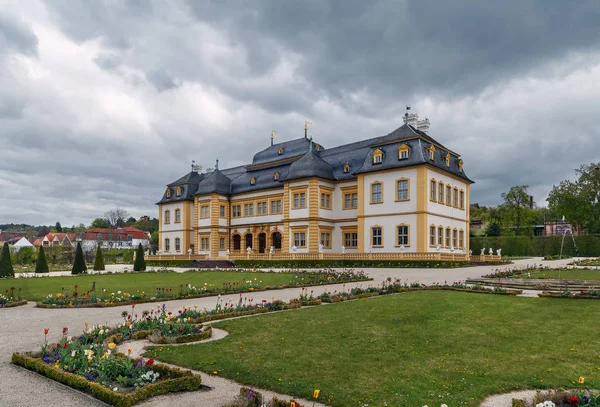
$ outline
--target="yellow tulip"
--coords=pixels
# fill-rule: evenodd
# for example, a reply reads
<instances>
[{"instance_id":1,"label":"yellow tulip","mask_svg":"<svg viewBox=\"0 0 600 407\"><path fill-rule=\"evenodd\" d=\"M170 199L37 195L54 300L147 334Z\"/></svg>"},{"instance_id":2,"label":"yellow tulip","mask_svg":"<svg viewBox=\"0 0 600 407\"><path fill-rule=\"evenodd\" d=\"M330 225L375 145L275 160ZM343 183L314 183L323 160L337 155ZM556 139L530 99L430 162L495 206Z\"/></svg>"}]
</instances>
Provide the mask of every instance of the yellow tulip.
<instances>
[{"instance_id":1,"label":"yellow tulip","mask_svg":"<svg viewBox=\"0 0 600 407\"><path fill-rule=\"evenodd\" d=\"M130 348L129 347L127 351L129 355L130 354L132 353L132 349Z\"/></svg>"},{"instance_id":2,"label":"yellow tulip","mask_svg":"<svg viewBox=\"0 0 600 407\"><path fill-rule=\"evenodd\" d=\"M580 384L584 384L585 380L585 378L581 376L578 379L578 383Z\"/></svg>"},{"instance_id":3,"label":"yellow tulip","mask_svg":"<svg viewBox=\"0 0 600 407\"><path fill-rule=\"evenodd\" d=\"M320 391L321 390L315 389L313 393L313 398L316 399L319 397Z\"/></svg>"},{"instance_id":4,"label":"yellow tulip","mask_svg":"<svg viewBox=\"0 0 600 407\"><path fill-rule=\"evenodd\" d=\"M115 343L112 343L112 342L108 344L109 349L111 349L111 350L115 348L116 347Z\"/></svg>"}]
</instances>

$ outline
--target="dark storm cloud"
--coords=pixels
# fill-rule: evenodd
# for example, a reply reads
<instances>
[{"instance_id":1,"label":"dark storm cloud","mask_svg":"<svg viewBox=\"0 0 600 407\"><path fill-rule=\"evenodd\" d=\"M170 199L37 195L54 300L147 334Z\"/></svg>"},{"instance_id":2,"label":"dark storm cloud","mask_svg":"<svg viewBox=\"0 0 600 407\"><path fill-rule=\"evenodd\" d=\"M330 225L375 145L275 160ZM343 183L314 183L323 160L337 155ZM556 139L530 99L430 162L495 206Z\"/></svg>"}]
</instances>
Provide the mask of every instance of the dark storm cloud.
<instances>
[{"instance_id":1,"label":"dark storm cloud","mask_svg":"<svg viewBox=\"0 0 600 407\"><path fill-rule=\"evenodd\" d=\"M384 134L401 125L404 105L412 105L415 112L431 117L431 136L462 154L468 175L477 182L472 190L472 201L494 205L511 185L528 184L540 205L554 183L571 176L575 167L598 159L590 147L600 136L596 123L600 76L600 3L593 1L484 2L470 1L276 1L142 0L130 1L28 0L7 6L0 16L0 221L51 223L68 218L65 223L87 222L115 206L123 206L134 215L157 213L154 204L166 184L188 172L191 159L211 168L217 156L224 167L249 163L254 153L268 145L271 130L278 130L277 141L302 136L304 119L315 123L310 133L326 147Z\"/></svg>"}]
</instances>

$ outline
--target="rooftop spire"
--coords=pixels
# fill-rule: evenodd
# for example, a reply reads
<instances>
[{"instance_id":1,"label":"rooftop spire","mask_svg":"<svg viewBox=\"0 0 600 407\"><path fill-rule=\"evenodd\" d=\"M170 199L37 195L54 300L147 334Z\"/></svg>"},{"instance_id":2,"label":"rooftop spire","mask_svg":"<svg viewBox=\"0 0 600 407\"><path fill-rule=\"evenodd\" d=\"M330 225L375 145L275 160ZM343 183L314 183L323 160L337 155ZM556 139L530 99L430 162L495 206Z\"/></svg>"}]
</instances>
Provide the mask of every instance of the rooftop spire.
<instances>
[{"instance_id":1,"label":"rooftop spire","mask_svg":"<svg viewBox=\"0 0 600 407\"><path fill-rule=\"evenodd\" d=\"M215 169L218 170L219 159L217 158L216 160Z\"/></svg>"},{"instance_id":2,"label":"rooftop spire","mask_svg":"<svg viewBox=\"0 0 600 407\"><path fill-rule=\"evenodd\" d=\"M309 151L312 151L313 149L313 142L312 135L309 140Z\"/></svg>"},{"instance_id":3,"label":"rooftop spire","mask_svg":"<svg viewBox=\"0 0 600 407\"><path fill-rule=\"evenodd\" d=\"M274 144L274 135L278 133L276 131L272 131L271 134L271 146L275 145Z\"/></svg>"},{"instance_id":4,"label":"rooftop spire","mask_svg":"<svg viewBox=\"0 0 600 407\"><path fill-rule=\"evenodd\" d=\"M304 134L305 138L308 138L307 134L308 126L313 124L311 122L305 121L304 132L306 133Z\"/></svg>"}]
</instances>

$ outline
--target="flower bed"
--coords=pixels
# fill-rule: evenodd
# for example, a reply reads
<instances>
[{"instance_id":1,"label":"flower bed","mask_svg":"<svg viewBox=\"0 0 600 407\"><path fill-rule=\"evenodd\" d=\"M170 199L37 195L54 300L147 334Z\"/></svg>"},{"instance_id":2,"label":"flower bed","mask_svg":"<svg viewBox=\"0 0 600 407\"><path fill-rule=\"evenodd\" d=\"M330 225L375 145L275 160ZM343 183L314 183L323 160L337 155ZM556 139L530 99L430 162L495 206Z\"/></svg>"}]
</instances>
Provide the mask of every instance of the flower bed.
<instances>
[{"instance_id":1,"label":"flower bed","mask_svg":"<svg viewBox=\"0 0 600 407\"><path fill-rule=\"evenodd\" d=\"M115 406L126 407L153 396L176 391L197 390L201 383L201 378L189 372L163 366L155 365L153 359L133 359L121 353L112 353L116 345L113 339L122 340L123 335L103 326L88 328L86 323L86 329L78 336L69 337L67 328L63 328L63 337L56 343L49 344L47 340L48 329L44 330L45 339L40 352L30 353L14 353L12 359L12 363L40 373L52 379L88 393L99 399Z\"/></svg>"},{"instance_id":2,"label":"flower bed","mask_svg":"<svg viewBox=\"0 0 600 407\"><path fill-rule=\"evenodd\" d=\"M173 300L199 298L224 294L247 293L269 290L274 290L304 286L313 286L364 281L372 280L363 271L347 270L341 272L332 270L308 271L290 270L289 274L296 274L296 278L290 284L259 286L253 286L252 279L243 284L235 282L229 283L224 283L222 287L216 287L212 284L196 287L191 284L181 285L177 291L170 288L156 288L156 292L150 295L144 292L132 293L119 291L108 293L105 289L97 292L94 283L91 289L86 291L80 291L77 285L71 290L63 289L60 293L49 293L44 300L37 303L37 307L48 308L110 307L142 303L161 302L167 300ZM223 271L232 273L253 272L252 270L243 270L241 271Z\"/></svg>"},{"instance_id":3,"label":"flower bed","mask_svg":"<svg viewBox=\"0 0 600 407\"><path fill-rule=\"evenodd\" d=\"M542 392L538 391L532 401L528 403L526 400L520 399L512 399L512 406L517 407L596 407L600 406L600 393L594 391L578 390L553 390L555 391ZM584 384L585 380L583 377L579 377L578 382L580 384Z\"/></svg>"},{"instance_id":4,"label":"flower bed","mask_svg":"<svg viewBox=\"0 0 600 407\"><path fill-rule=\"evenodd\" d=\"M538 294L539 297L546 298L559 298L582 299L593 299L600 300L600 290L581 290L576 292L574 291L565 290L558 292L551 292L545 291Z\"/></svg>"},{"instance_id":5,"label":"flower bed","mask_svg":"<svg viewBox=\"0 0 600 407\"><path fill-rule=\"evenodd\" d=\"M18 294L15 296L15 288L11 287L9 290L5 290L5 293L0 293L0 308L9 308L27 304L27 300L22 299L20 293L21 289L18 290Z\"/></svg>"},{"instance_id":6,"label":"flower bed","mask_svg":"<svg viewBox=\"0 0 600 407\"><path fill-rule=\"evenodd\" d=\"M212 336L212 327L207 327L203 329L199 328L195 328L199 325L196 325L192 333L181 333L177 334L175 330L170 331L160 330L155 331L153 334L148 336L150 342L161 344L177 344L195 342L208 339Z\"/></svg>"}]
</instances>

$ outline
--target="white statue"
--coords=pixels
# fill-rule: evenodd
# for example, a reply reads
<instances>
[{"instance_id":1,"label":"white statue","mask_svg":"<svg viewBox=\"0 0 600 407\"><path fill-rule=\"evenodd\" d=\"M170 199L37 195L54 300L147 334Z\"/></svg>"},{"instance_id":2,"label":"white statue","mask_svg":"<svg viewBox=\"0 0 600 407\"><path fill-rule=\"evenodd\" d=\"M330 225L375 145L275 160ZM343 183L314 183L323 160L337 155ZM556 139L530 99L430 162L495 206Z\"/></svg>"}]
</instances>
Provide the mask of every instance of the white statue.
<instances>
[{"instance_id":1,"label":"white statue","mask_svg":"<svg viewBox=\"0 0 600 407\"><path fill-rule=\"evenodd\" d=\"M489 253L489 255L493 255L493 250L490 246Z\"/></svg>"},{"instance_id":2,"label":"white statue","mask_svg":"<svg viewBox=\"0 0 600 407\"><path fill-rule=\"evenodd\" d=\"M250 254L252 250L252 247L250 246L248 246L247 249L246 248L248 254Z\"/></svg>"},{"instance_id":3,"label":"white statue","mask_svg":"<svg viewBox=\"0 0 600 407\"><path fill-rule=\"evenodd\" d=\"M437 244L436 249L438 251L442 250L441 249L441 245L439 244Z\"/></svg>"},{"instance_id":4,"label":"white statue","mask_svg":"<svg viewBox=\"0 0 600 407\"><path fill-rule=\"evenodd\" d=\"M341 247L342 253L345 253L345 246L342 245Z\"/></svg>"},{"instance_id":5,"label":"white statue","mask_svg":"<svg viewBox=\"0 0 600 407\"><path fill-rule=\"evenodd\" d=\"M455 249L453 245L452 245L450 249L450 250L452 253Z\"/></svg>"},{"instance_id":6,"label":"white statue","mask_svg":"<svg viewBox=\"0 0 600 407\"><path fill-rule=\"evenodd\" d=\"M481 251L480 255L482 256L485 255L485 248L482 248Z\"/></svg>"},{"instance_id":7,"label":"white statue","mask_svg":"<svg viewBox=\"0 0 600 407\"><path fill-rule=\"evenodd\" d=\"M501 257L501 249L497 249L496 254L497 252L497 255Z\"/></svg>"},{"instance_id":8,"label":"white statue","mask_svg":"<svg viewBox=\"0 0 600 407\"><path fill-rule=\"evenodd\" d=\"M320 243L318 249L319 253L322 253L323 249L324 245L323 247L323 244Z\"/></svg>"},{"instance_id":9,"label":"white statue","mask_svg":"<svg viewBox=\"0 0 600 407\"><path fill-rule=\"evenodd\" d=\"M275 249L274 246L271 246L269 252L271 253L269 254L273 254L275 253Z\"/></svg>"},{"instance_id":10,"label":"white statue","mask_svg":"<svg viewBox=\"0 0 600 407\"><path fill-rule=\"evenodd\" d=\"M404 252L405 248L405 246L403 245L400 246L400 251L403 252Z\"/></svg>"},{"instance_id":11,"label":"white statue","mask_svg":"<svg viewBox=\"0 0 600 407\"><path fill-rule=\"evenodd\" d=\"M295 253L297 250L297 246L295 245L293 246L292 247L292 251Z\"/></svg>"},{"instance_id":12,"label":"white statue","mask_svg":"<svg viewBox=\"0 0 600 407\"><path fill-rule=\"evenodd\" d=\"M230 256L228 255L230 255L230 251L228 248L226 251L226 255Z\"/></svg>"},{"instance_id":13,"label":"white statue","mask_svg":"<svg viewBox=\"0 0 600 407\"><path fill-rule=\"evenodd\" d=\"M469 255L472 256L472 250L469 250Z\"/></svg>"},{"instance_id":14,"label":"white statue","mask_svg":"<svg viewBox=\"0 0 600 407\"><path fill-rule=\"evenodd\" d=\"M193 252L193 251L190 247L187 251L190 256Z\"/></svg>"}]
</instances>

